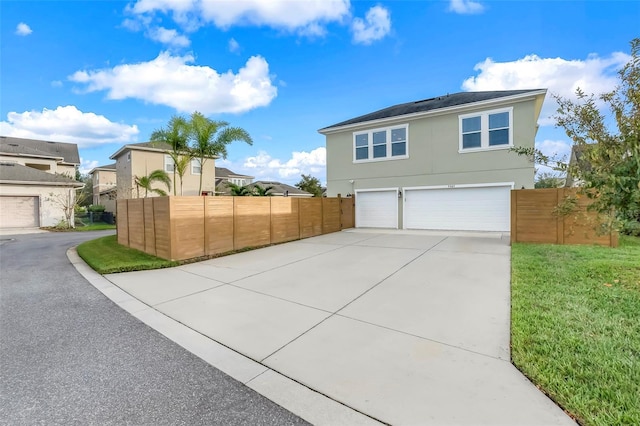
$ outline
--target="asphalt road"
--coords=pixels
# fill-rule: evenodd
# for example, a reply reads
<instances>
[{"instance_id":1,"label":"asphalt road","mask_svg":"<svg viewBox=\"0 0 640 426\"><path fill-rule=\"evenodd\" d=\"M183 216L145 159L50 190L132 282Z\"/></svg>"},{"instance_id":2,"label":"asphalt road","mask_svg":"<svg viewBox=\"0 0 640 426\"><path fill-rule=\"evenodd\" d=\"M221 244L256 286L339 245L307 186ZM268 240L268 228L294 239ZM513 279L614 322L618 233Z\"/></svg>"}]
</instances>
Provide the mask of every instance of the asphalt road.
<instances>
[{"instance_id":1,"label":"asphalt road","mask_svg":"<svg viewBox=\"0 0 640 426\"><path fill-rule=\"evenodd\" d=\"M281 425L306 424L302 420L211 366L129 315L106 298L77 273L66 257L67 249L85 240L108 234L103 232L88 233L50 233L0 237L0 423L13 425L60 424L203 425Z\"/></svg>"}]
</instances>

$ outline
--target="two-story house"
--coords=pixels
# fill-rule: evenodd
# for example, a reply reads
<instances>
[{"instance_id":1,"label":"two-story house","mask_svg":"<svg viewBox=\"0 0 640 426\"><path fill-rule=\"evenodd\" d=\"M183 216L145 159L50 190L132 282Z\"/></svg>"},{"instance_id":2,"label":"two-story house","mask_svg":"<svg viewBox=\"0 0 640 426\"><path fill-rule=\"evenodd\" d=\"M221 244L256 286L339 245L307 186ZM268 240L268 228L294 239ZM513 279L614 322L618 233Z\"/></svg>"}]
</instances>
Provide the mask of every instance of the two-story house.
<instances>
[{"instance_id":1,"label":"two-story house","mask_svg":"<svg viewBox=\"0 0 640 426\"><path fill-rule=\"evenodd\" d=\"M80 163L77 145L66 143L0 136L0 228L25 228L54 226L65 219L65 208L73 209L77 188L82 188L84 184L75 180L76 169Z\"/></svg>"},{"instance_id":2,"label":"two-story house","mask_svg":"<svg viewBox=\"0 0 640 426\"><path fill-rule=\"evenodd\" d=\"M516 154L509 149L516 146L533 147L538 126L537 122L546 93L545 89L456 93L397 105L341 122L319 130L326 138L327 162L327 192L329 196L354 194L356 198L356 227L486 231L510 231L510 191L514 188L534 188L534 165L527 157Z\"/></svg>"},{"instance_id":3,"label":"two-story house","mask_svg":"<svg viewBox=\"0 0 640 426\"><path fill-rule=\"evenodd\" d=\"M179 176L174 173L174 164L170 154L170 146L164 143L152 142L143 142L145 143L130 144L123 146L109 158L116 161L116 181L117 199L137 198L138 194L135 183L135 178L149 175L152 171L160 169L165 171L171 180L171 190L167 191L163 185L157 183L153 186L165 190L168 194L173 194L176 186L176 195L191 195L214 194L215 188L215 158L208 158L201 167L199 159L192 159L182 179L182 194L180 190L181 185ZM198 193L201 176L202 178L202 193ZM148 196L156 195L149 192Z\"/></svg>"},{"instance_id":4,"label":"two-story house","mask_svg":"<svg viewBox=\"0 0 640 426\"><path fill-rule=\"evenodd\" d=\"M253 176L238 174L234 172L227 168L221 167L215 167L215 182L216 192L222 195L229 195L229 189L226 183L231 183L240 186L244 186L248 185L252 183L254 178Z\"/></svg>"},{"instance_id":5,"label":"two-story house","mask_svg":"<svg viewBox=\"0 0 640 426\"><path fill-rule=\"evenodd\" d=\"M116 206L117 187L116 168L116 163L96 167L89 172L92 180L92 204L105 206L105 211L111 212L115 212Z\"/></svg>"}]
</instances>

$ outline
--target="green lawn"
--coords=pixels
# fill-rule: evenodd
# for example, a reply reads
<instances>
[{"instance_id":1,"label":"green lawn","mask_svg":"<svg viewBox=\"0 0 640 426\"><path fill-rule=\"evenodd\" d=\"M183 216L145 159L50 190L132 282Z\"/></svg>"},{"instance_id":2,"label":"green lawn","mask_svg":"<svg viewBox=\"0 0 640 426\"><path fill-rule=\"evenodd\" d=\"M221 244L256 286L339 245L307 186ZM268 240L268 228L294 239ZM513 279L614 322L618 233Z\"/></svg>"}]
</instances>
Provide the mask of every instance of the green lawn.
<instances>
[{"instance_id":1,"label":"green lawn","mask_svg":"<svg viewBox=\"0 0 640 426\"><path fill-rule=\"evenodd\" d=\"M512 358L515 365L564 409L584 425L640 425L640 238L622 237L620 247L615 249L602 247L513 244L512 251Z\"/></svg>"},{"instance_id":2,"label":"green lawn","mask_svg":"<svg viewBox=\"0 0 640 426\"><path fill-rule=\"evenodd\" d=\"M80 257L95 270L101 274L130 271L156 269L179 265L179 262L165 260L128 247L123 246L117 243L117 236L112 235L85 242L81 244L77 247L77 251Z\"/></svg>"}]
</instances>

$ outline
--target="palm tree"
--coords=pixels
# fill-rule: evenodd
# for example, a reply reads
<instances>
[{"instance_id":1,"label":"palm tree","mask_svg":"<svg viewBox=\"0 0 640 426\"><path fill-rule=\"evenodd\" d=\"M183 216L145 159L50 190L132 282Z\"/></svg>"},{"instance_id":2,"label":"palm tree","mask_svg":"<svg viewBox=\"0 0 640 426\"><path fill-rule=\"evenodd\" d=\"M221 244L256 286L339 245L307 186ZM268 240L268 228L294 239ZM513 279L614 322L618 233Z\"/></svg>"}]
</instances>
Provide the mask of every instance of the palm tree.
<instances>
[{"instance_id":1,"label":"palm tree","mask_svg":"<svg viewBox=\"0 0 640 426\"><path fill-rule=\"evenodd\" d=\"M174 172L177 173L180 178L180 195L183 196L183 181L182 177L185 175L188 168L190 164L192 159L192 155L179 155L174 162ZM174 196L175 194L175 184L174 186Z\"/></svg>"},{"instance_id":2,"label":"palm tree","mask_svg":"<svg viewBox=\"0 0 640 426\"><path fill-rule=\"evenodd\" d=\"M252 195L252 192L249 187L245 185L243 186L239 185L229 182L226 183L230 190L230 195L235 196L247 196Z\"/></svg>"},{"instance_id":3,"label":"palm tree","mask_svg":"<svg viewBox=\"0 0 640 426\"><path fill-rule=\"evenodd\" d=\"M275 188L273 186L269 186L263 187L262 186L258 184L254 184L253 187L252 191L252 195L257 196L270 196L274 195L268 192Z\"/></svg>"},{"instance_id":4,"label":"palm tree","mask_svg":"<svg viewBox=\"0 0 640 426\"><path fill-rule=\"evenodd\" d=\"M227 145L234 141L243 141L252 146L252 140L249 134L244 129L237 127L228 127L229 123L222 121L218 121L212 120L206 117L201 113L196 111L191 116L190 124L191 136L193 140L192 152L194 157L199 159L201 167L200 181L198 194L202 192L202 173L206 161L210 158L216 156L226 159L227 155Z\"/></svg>"},{"instance_id":5,"label":"palm tree","mask_svg":"<svg viewBox=\"0 0 640 426\"><path fill-rule=\"evenodd\" d=\"M182 116L172 116L168 123L167 127L159 129L153 131L150 138L151 142L159 143L160 142L165 143L171 146L171 151L167 152L174 164L173 171L174 183L176 180L176 173L180 178L180 186L182 191L182 181L187 168L185 166L181 169L177 167L180 162L180 157L189 157L189 162L192 157L189 148L188 143L190 132L190 126L188 120ZM176 185L174 185L174 195L176 195Z\"/></svg>"},{"instance_id":6,"label":"palm tree","mask_svg":"<svg viewBox=\"0 0 640 426\"><path fill-rule=\"evenodd\" d=\"M161 196L166 196L167 194L164 190L157 188L152 187L153 183L158 182L164 183L169 191L171 184L171 180L167 173L164 170L158 169L153 171L149 174L144 176L134 176L134 180L136 187L137 193L137 197L140 198L140 188L145 190L144 198L147 198L149 192L155 193Z\"/></svg>"}]
</instances>

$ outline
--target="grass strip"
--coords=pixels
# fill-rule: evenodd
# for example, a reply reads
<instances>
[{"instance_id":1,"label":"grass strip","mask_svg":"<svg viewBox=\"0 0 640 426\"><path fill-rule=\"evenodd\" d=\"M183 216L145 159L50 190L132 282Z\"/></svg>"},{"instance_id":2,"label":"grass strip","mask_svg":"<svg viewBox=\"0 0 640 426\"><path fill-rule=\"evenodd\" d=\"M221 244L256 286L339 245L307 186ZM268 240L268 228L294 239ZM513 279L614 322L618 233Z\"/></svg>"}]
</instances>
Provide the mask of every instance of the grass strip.
<instances>
[{"instance_id":1,"label":"grass strip","mask_svg":"<svg viewBox=\"0 0 640 426\"><path fill-rule=\"evenodd\" d=\"M609 247L512 244L512 360L518 368L582 425L623 425L640 424L640 238L622 237L620 247L614 249Z\"/></svg>"},{"instance_id":2,"label":"grass strip","mask_svg":"<svg viewBox=\"0 0 640 426\"><path fill-rule=\"evenodd\" d=\"M117 236L111 235L82 243L77 247L77 251L80 257L90 266L100 274L165 268L179 265L179 262L166 260L150 255L140 251L123 246L117 243Z\"/></svg>"}]
</instances>

